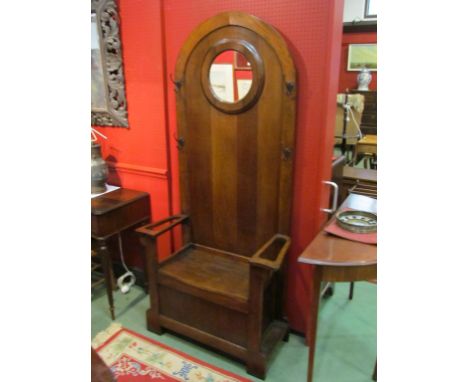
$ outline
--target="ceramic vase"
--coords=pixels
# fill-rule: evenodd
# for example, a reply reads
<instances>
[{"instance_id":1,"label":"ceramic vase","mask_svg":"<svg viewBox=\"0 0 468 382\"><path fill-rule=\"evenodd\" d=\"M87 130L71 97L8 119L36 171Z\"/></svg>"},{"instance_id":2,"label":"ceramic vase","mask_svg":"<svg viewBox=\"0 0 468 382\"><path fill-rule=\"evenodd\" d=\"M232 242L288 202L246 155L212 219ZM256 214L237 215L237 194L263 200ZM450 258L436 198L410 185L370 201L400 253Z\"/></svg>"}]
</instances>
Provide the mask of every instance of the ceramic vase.
<instances>
[{"instance_id":1,"label":"ceramic vase","mask_svg":"<svg viewBox=\"0 0 468 382\"><path fill-rule=\"evenodd\" d=\"M362 68L357 77L358 87L359 88L356 90L367 91L369 90L369 85L372 79L372 75L369 69L367 68Z\"/></svg>"},{"instance_id":2,"label":"ceramic vase","mask_svg":"<svg viewBox=\"0 0 468 382\"><path fill-rule=\"evenodd\" d=\"M102 157L101 152L101 144L92 141L91 148L91 193L94 194L101 193L106 191L106 183L108 175L108 168L106 163Z\"/></svg>"}]
</instances>

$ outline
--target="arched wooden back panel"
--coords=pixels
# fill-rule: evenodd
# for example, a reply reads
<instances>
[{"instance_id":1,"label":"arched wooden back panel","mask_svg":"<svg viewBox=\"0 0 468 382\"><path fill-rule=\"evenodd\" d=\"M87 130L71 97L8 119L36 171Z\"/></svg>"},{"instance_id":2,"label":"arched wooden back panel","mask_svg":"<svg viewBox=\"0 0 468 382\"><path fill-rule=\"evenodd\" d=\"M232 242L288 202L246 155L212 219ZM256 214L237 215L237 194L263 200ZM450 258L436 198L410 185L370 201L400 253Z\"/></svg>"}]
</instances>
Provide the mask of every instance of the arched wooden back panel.
<instances>
[{"instance_id":1,"label":"arched wooden back panel","mask_svg":"<svg viewBox=\"0 0 468 382\"><path fill-rule=\"evenodd\" d=\"M284 40L274 28L254 16L239 12L226 12L218 15L201 24L186 41L178 57L175 76L178 128L181 195L182 212L190 216L192 242L240 254L249 256L275 233L289 234L293 158L294 148L296 79L294 65ZM235 103L223 103L212 94L209 84L209 69L214 58L221 52L230 49L236 50L244 54L252 66L253 74L252 86L246 97Z\"/></svg>"}]
</instances>

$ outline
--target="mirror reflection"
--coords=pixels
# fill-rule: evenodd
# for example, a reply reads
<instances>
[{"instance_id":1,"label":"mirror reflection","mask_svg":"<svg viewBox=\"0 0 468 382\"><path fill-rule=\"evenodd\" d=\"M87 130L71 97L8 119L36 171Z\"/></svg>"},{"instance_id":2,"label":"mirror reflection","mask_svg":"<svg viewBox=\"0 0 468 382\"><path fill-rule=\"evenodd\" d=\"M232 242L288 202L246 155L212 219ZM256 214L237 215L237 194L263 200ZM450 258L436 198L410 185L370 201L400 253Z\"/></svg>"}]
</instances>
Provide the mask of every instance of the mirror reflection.
<instances>
[{"instance_id":1,"label":"mirror reflection","mask_svg":"<svg viewBox=\"0 0 468 382\"><path fill-rule=\"evenodd\" d=\"M227 50L220 53L213 61L210 68L210 84L213 94L221 101L229 103L234 103L244 98L248 93L252 84L252 71L251 64L243 54L234 50Z\"/></svg>"},{"instance_id":2,"label":"mirror reflection","mask_svg":"<svg viewBox=\"0 0 468 382\"><path fill-rule=\"evenodd\" d=\"M96 14L92 12L91 17L91 106L92 110L105 111L107 106L106 99L106 93L103 70L99 38L99 34L96 19Z\"/></svg>"}]
</instances>

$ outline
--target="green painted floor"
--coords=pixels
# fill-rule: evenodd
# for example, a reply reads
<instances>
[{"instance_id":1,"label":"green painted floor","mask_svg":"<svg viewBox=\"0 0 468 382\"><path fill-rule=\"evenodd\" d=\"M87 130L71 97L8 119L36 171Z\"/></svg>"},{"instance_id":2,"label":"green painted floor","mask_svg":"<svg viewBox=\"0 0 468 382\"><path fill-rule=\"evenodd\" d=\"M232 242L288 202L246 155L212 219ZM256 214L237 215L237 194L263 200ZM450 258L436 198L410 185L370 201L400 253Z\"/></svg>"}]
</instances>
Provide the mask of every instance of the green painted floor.
<instances>
[{"instance_id":1,"label":"green painted floor","mask_svg":"<svg viewBox=\"0 0 468 382\"><path fill-rule=\"evenodd\" d=\"M354 296L352 301L347 300L349 283L336 283L333 297L322 299L320 308L314 382L367 382L372 381L371 377L376 357L376 285L364 282L355 283ZM174 335L166 333L160 336L146 330L145 321L145 312L149 305L148 296L139 287L135 287L126 295L115 292L116 321L130 329L209 363L256 381L261 381L247 374L242 364ZM280 344L272 359L268 371L266 381L276 382L297 381L306 381L308 351L303 337L291 334L289 342ZM107 328L111 323L105 292L101 290L96 293L92 300L92 336Z\"/></svg>"}]
</instances>

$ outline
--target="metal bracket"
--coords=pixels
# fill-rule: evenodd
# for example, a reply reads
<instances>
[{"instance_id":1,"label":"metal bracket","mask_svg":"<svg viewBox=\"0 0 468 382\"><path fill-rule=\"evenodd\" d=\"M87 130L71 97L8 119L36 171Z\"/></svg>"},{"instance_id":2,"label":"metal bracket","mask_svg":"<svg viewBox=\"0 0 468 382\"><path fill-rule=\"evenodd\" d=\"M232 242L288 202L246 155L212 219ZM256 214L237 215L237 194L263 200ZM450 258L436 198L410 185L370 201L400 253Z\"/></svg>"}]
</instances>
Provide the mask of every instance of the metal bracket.
<instances>
[{"instance_id":1,"label":"metal bracket","mask_svg":"<svg viewBox=\"0 0 468 382\"><path fill-rule=\"evenodd\" d=\"M332 208L330 209L321 208L320 210L327 213L332 214L336 211L337 208L338 196L339 187L338 186L335 182L329 181L322 181L322 183L332 186L334 190Z\"/></svg>"}]
</instances>

